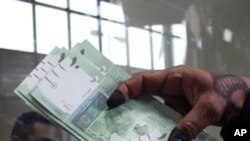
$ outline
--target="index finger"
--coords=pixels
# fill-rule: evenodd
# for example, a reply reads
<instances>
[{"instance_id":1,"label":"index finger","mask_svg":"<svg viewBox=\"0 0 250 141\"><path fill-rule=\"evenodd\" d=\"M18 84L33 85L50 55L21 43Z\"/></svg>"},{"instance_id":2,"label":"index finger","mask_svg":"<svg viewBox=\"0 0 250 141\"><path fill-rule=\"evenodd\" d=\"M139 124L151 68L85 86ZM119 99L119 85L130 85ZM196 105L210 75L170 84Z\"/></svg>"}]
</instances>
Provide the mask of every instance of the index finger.
<instances>
[{"instance_id":1,"label":"index finger","mask_svg":"<svg viewBox=\"0 0 250 141\"><path fill-rule=\"evenodd\" d=\"M180 69L177 67L171 69L156 71L150 71L139 73L133 76L129 79L125 81L117 87L117 88L112 94L108 100L107 103L110 109L118 106L122 104L129 99L140 95L146 93L152 93L157 94L161 96L160 94L164 93L170 93L174 94L181 93L182 89L181 88L182 69Z\"/></svg>"}]
</instances>

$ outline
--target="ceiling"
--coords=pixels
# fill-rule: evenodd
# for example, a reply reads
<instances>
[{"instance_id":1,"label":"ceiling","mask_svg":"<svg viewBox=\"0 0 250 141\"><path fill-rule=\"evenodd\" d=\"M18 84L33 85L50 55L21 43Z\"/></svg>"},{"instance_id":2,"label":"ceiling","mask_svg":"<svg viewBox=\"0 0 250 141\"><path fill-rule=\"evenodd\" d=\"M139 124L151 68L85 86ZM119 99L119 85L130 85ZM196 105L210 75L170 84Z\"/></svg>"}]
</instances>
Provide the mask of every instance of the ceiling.
<instances>
[{"instance_id":1,"label":"ceiling","mask_svg":"<svg viewBox=\"0 0 250 141\"><path fill-rule=\"evenodd\" d=\"M250 13L250 0L124 0L123 3L124 11L128 21L128 24L134 26L138 26L158 24L164 24L162 25L177 23L184 19L185 13L190 6L194 5L201 9L203 9L206 13L201 17L205 18L209 17L210 18L217 23L232 29L236 29L242 31L246 30L242 28L248 28L250 21L250 16L247 15Z\"/></svg>"}]
</instances>

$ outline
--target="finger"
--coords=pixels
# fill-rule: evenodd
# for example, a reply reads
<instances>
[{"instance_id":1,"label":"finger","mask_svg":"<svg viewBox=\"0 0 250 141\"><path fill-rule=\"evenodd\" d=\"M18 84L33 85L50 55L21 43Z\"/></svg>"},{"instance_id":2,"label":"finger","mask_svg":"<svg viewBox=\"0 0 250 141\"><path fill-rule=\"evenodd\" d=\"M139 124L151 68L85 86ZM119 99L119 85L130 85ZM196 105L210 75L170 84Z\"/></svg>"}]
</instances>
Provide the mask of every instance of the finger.
<instances>
[{"instance_id":1,"label":"finger","mask_svg":"<svg viewBox=\"0 0 250 141\"><path fill-rule=\"evenodd\" d=\"M225 104L223 99L219 97L216 97L216 100L212 95L212 98L205 96L201 99L203 100L199 100L197 103L189 113L183 118L181 120L177 125L176 127L171 133L168 140L171 141L177 141L175 140L182 141L190 141L196 137L199 133L209 125L216 123L220 118L222 116L223 106L221 105Z\"/></svg>"},{"instance_id":2,"label":"finger","mask_svg":"<svg viewBox=\"0 0 250 141\"><path fill-rule=\"evenodd\" d=\"M118 106L123 103L130 98L146 93L164 93L168 92L173 94L182 92L181 91L181 77L180 69L179 69L174 68L166 70L158 71L145 72L137 74L132 77L123 83L119 85L112 95L110 97L107 102L107 105L111 108L113 108Z\"/></svg>"}]
</instances>

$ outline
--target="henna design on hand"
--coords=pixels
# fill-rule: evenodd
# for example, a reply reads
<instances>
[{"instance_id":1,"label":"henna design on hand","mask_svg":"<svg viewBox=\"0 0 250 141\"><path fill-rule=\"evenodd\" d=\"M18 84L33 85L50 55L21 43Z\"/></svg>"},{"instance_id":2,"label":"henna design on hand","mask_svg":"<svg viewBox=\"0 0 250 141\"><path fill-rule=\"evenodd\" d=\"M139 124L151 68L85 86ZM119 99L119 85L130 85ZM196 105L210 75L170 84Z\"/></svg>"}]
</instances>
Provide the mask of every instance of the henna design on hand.
<instances>
[{"instance_id":1,"label":"henna design on hand","mask_svg":"<svg viewBox=\"0 0 250 141\"><path fill-rule=\"evenodd\" d=\"M232 99L233 95L238 94L234 92L241 90L245 95L245 98L246 98L249 91L249 89L247 85L241 77L235 75L231 75L219 74L212 73L213 83L213 88L217 94L221 96L226 100L227 104L225 108L224 113L220 121L220 123L224 124L225 123L238 116L239 115L242 108L243 107L238 107L233 103ZM242 99L243 103L245 100L245 99Z\"/></svg>"}]
</instances>

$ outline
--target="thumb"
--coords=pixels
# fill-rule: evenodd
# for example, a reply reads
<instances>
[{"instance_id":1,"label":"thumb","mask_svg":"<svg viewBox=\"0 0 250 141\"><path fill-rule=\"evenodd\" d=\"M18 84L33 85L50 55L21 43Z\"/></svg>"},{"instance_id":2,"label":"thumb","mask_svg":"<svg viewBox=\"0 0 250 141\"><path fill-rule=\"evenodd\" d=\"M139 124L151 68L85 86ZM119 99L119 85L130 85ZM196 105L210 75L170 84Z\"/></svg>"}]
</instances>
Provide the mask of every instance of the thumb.
<instances>
[{"instance_id":1,"label":"thumb","mask_svg":"<svg viewBox=\"0 0 250 141\"><path fill-rule=\"evenodd\" d=\"M168 140L171 141L190 141L196 137L199 133L209 125L215 123L219 117L217 113L218 109L217 111L214 106L212 106L207 102L205 103L197 103L189 113L183 118L181 120L174 129L171 133Z\"/></svg>"}]
</instances>

